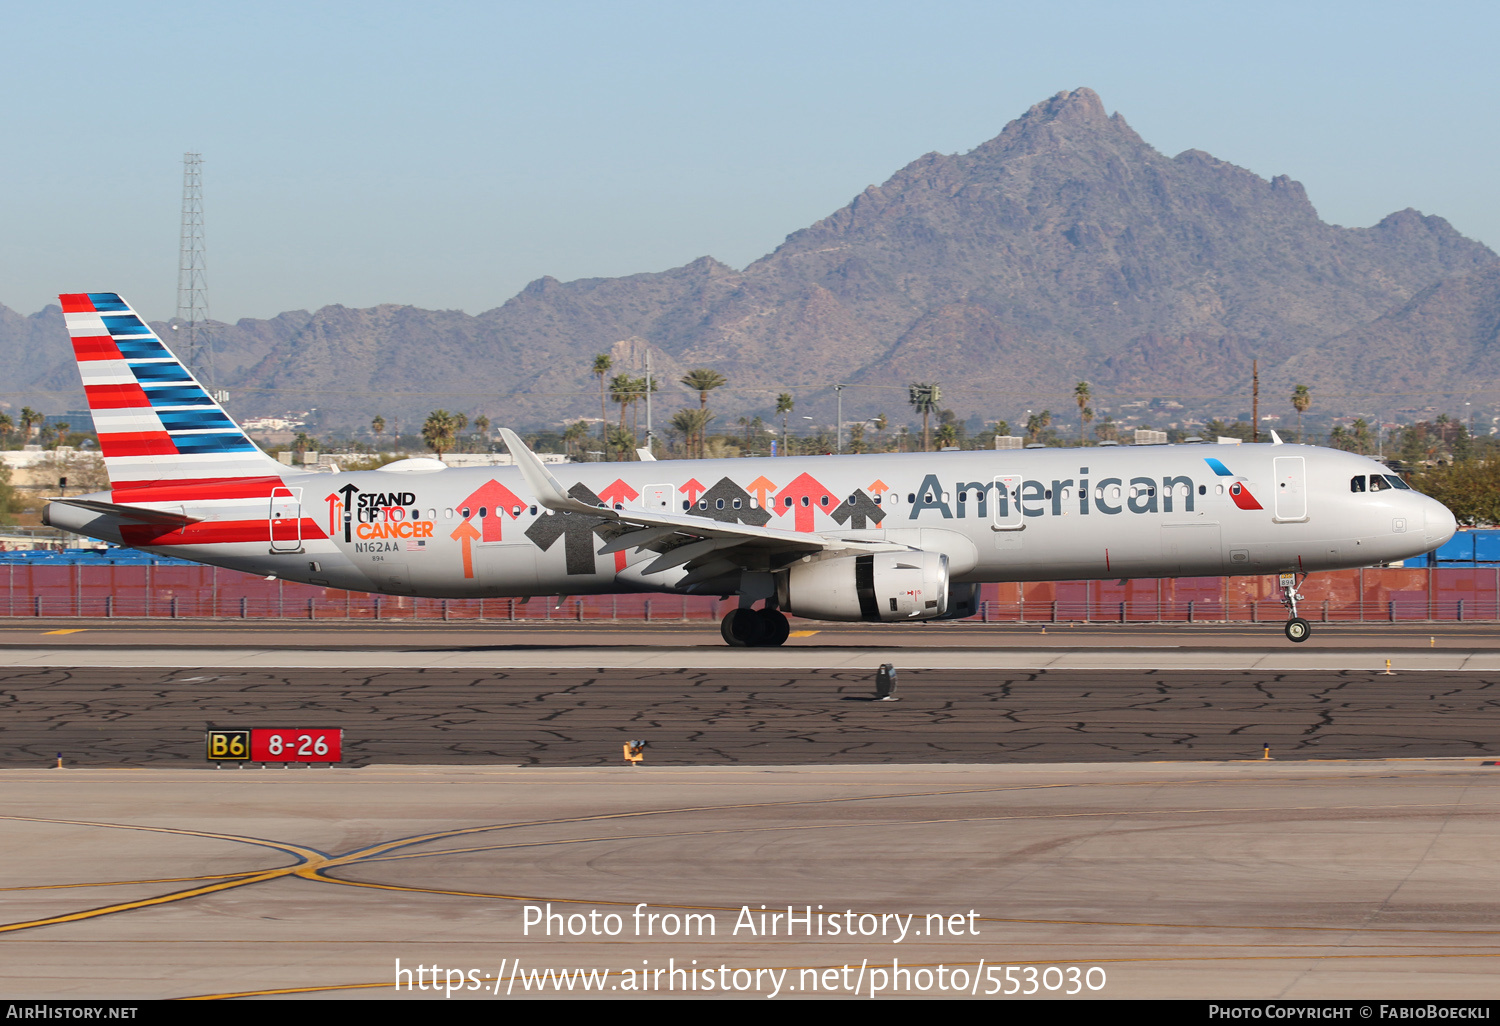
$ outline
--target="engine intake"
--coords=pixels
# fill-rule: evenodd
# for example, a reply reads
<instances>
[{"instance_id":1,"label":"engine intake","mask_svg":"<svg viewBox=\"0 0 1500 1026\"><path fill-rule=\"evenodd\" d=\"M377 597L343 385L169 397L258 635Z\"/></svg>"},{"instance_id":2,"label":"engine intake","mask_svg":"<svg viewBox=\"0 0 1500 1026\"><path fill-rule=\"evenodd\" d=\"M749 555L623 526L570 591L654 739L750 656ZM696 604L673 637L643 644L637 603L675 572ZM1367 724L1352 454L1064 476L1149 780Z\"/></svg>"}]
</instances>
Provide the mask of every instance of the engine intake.
<instances>
[{"instance_id":1,"label":"engine intake","mask_svg":"<svg viewBox=\"0 0 1500 1026\"><path fill-rule=\"evenodd\" d=\"M795 563L778 580L778 600L782 609L803 617L834 621L895 621L935 619L947 612L949 589L948 559L940 553L912 550L831 557Z\"/></svg>"}]
</instances>

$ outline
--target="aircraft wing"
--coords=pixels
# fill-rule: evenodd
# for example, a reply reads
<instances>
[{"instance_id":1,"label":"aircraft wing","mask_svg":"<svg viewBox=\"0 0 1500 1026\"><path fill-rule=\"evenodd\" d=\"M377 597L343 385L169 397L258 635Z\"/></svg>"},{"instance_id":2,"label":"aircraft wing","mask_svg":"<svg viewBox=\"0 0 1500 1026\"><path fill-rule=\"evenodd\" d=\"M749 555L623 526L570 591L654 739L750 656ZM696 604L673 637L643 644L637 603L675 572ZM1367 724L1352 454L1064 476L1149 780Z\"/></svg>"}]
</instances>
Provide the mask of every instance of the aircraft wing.
<instances>
[{"instance_id":1,"label":"aircraft wing","mask_svg":"<svg viewBox=\"0 0 1500 1026\"><path fill-rule=\"evenodd\" d=\"M603 554L648 546L665 548L661 555L641 572L648 575L686 564L690 574L684 583L707 579L714 567L726 569L743 564L752 551L762 555L795 554L834 550L866 552L907 550L908 546L884 541L850 538L717 521L711 519L663 511L620 509L586 503L567 493L552 474L511 429L499 429L523 477L540 504L553 511L582 514L614 522L624 528L599 551Z\"/></svg>"}]
</instances>

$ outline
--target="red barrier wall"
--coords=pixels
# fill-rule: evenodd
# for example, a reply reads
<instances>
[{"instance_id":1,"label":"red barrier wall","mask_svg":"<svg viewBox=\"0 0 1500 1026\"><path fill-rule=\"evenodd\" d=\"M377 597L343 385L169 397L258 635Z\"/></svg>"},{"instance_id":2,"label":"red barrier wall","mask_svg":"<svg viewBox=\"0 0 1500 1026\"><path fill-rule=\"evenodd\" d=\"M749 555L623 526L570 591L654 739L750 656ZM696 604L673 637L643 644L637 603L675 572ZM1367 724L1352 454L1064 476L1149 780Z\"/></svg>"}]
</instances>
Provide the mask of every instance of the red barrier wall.
<instances>
[{"instance_id":1,"label":"red barrier wall","mask_svg":"<svg viewBox=\"0 0 1500 1026\"><path fill-rule=\"evenodd\" d=\"M716 620L730 605L715 598L641 594L531 599L442 600L350 592L276 580L207 566L51 566L0 565L0 616L301 618L306 619L539 619ZM1070 620L1118 622L1284 620L1274 576L1234 578L1197 578L992 584L982 587L980 619L996 622ZM1438 568L1370 569L1313 574L1303 585L1300 612L1308 620L1500 620L1500 568Z\"/></svg>"}]
</instances>

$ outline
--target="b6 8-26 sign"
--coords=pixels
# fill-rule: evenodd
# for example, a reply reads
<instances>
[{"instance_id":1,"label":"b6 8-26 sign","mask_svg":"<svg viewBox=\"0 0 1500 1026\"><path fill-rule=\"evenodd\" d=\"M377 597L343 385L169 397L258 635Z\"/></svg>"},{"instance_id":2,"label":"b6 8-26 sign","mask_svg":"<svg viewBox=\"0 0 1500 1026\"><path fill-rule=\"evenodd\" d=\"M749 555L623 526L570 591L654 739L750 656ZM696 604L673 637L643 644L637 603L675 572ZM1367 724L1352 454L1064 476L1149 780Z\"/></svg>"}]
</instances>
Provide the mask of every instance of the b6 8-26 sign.
<instances>
[{"instance_id":1,"label":"b6 8-26 sign","mask_svg":"<svg viewBox=\"0 0 1500 1026\"><path fill-rule=\"evenodd\" d=\"M218 762L314 762L335 763L341 761L342 733L341 728L312 728L292 729L255 728L251 729L212 729L207 732L207 760Z\"/></svg>"}]
</instances>

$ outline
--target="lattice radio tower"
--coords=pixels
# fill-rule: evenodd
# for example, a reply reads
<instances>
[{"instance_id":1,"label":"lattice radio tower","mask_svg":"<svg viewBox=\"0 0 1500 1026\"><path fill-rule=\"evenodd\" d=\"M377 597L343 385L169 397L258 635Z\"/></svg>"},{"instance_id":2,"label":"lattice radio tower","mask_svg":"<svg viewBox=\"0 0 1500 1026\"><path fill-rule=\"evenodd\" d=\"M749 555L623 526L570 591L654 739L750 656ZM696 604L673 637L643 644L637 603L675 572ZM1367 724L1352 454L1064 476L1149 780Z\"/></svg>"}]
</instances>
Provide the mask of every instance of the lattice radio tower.
<instances>
[{"instance_id":1,"label":"lattice radio tower","mask_svg":"<svg viewBox=\"0 0 1500 1026\"><path fill-rule=\"evenodd\" d=\"M206 388L213 389L213 353L207 292L201 159L200 153L184 153L184 164L177 312L173 326L177 351L191 371Z\"/></svg>"}]
</instances>

